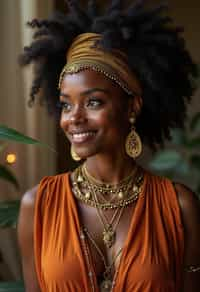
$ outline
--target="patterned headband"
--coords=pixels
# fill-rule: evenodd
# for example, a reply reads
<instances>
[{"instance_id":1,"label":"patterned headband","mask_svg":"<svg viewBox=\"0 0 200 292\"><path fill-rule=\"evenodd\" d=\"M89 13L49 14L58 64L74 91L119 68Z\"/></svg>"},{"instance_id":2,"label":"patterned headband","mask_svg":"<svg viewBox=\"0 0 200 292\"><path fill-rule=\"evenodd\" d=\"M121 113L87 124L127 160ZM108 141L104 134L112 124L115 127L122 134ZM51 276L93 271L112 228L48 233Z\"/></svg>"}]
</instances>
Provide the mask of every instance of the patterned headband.
<instances>
[{"instance_id":1,"label":"patterned headband","mask_svg":"<svg viewBox=\"0 0 200 292\"><path fill-rule=\"evenodd\" d=\"M67 53L67 62L62 71L60 75L59 82L59 89L65 74L70 74L77 73L84 70L89 69L102 73L109 78L118 84L128 95L137 96L141 98L142 92L141 88L140 83L135 75L131 70L127 63L127 58L125 54L121 51L115 49L110 52L103 50L100 46L96 45L101 38L101 34L91 33L84 33L76 37L73 42Z\"/></svg>"}]
</instances>

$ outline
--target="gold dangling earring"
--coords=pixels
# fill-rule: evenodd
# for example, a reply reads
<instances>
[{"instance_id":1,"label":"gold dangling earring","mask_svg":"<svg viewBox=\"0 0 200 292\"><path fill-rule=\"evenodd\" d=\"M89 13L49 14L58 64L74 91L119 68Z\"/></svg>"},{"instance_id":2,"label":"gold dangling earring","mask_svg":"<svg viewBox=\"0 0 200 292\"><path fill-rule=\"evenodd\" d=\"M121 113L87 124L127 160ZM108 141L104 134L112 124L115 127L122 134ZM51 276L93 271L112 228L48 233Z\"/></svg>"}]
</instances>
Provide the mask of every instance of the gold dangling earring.
<instances>
[{"instance_id":1,"label":"gold dangling earring","mask_svg":"<svg viewBox=\"0 0 200 292\"><path fill-rule=\"evenodd\" d=\"M81 156L80 158L74 150L72 145L71 147L71 151L70 149L72 159L76 161L80 161L81 160Z\"/></svg>"},{"instance_id":2,"label":"gold dangling earring","mask_svg":"<svg viewBox=\"0 0 200 292\"><path fill-rule=\"evenodd\" d=\"M135 130L134 124L135 122L135 114L133 111L132 115L129 120L132 125L131 128L131 130L126 139L125 147L126 151L126 152L130 157L134 159L138 157L141 154L142 150L142 144L141 140L139 136Z\"/></svg>"}]
</instances>

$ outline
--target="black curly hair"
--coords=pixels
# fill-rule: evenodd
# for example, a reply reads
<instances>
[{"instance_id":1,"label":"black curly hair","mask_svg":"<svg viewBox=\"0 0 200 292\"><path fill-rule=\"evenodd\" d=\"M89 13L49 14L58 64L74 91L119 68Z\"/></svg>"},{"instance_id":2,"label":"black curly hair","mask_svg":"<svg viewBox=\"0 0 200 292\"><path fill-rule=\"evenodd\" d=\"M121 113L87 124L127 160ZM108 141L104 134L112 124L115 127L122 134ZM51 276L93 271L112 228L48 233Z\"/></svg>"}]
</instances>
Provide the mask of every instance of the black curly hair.
<instances>
[{"instance_id":1,"label":"black curly hair","mask_svg":"<svg viewBox=\"0 0 200 292\"><path fill-rule=\"evenodd\" d=\"M165 138L170 139L170 129L176 127L184 127L184 122L186 114L186 105L193 94L194 88L191 81L191 77L195 77L197 73L196 67L189 53L185 47L185 42L182 36L183 29L179 27L175 27L171 18L165 14L167 7L164 3L156 7L146 7L146 0L135 1L126 9L121 6L123 1L117 0L111 0L103 15L97 7L96 1L89 1L86 8L80 6L79 1L73 0L67 1L69 9L68 13L54 12L48 19L42 20L34 19L27 24L36 30L33 37L33 41L31 45L24 48L24 52L20 57L20 64L25 65L33 62L36 63L35 74L30 94L30 101L33 103L41 88L43 89L42 94L49 110L55 112L59 93L58 87L59 77L61 71L66 62L66 53L74 38L81 33L89 32L93 32L102 34L101 46L106 50L111 50L115 47L126 52L131 69L134 71L141 83L143 91L143 107L140 115L137 120L136 127L143 141L153 149L160 145L163 145Z\"/></svg>"}]
</instances>

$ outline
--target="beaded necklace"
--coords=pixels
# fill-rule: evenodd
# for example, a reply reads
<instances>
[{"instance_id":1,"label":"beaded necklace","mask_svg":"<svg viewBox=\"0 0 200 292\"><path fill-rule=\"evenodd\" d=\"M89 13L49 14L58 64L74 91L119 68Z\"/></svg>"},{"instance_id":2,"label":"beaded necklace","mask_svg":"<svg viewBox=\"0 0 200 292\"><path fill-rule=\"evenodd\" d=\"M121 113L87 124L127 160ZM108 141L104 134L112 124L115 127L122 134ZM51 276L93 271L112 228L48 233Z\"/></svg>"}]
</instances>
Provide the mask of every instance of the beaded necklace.
<instances>
[{"instance_id":1,"label":"beaded necklace","mask_svg":"<svg viewBox=\"0 0 200 292\"><path fill-rule=\"evenodd\" d=\"M109 223L107 225L103 220L107 217L101 215L100 211L106 210L108 208L101 208L102 203L99 203L96 192L93 188L93 183L100 184L96 181L90 184L87 180L88 176L84 176L83 168L79 167L75 172L75 179L73 185L73 190L80 191L79 196L77 196L77 192L74 192L75 196L84 201L81 196L85 197L88 192L82 194L79 185L86 181L86 185L92 196L91 200L93 203L93 205L97 210L98 215L101 222L103 224L105 233L103 239L104 243L107 248L111 248L115 241L115 230L118 224L124 209L127 205L126 202L129 198L126 196L119 202L122 204L109 202L105 203L111 205L116 204L116 209ZM116 280L119 270L120 262L115 272L113 278L112 272L115 261L120 256L122 252L122 247L117 253L109 266L107 263L105 257L103 253L86 227L81 229L80 238L83 251L86 261L92 292L96 290L97 280L95 273L92 260L90 255L90 251L89 246L87 241L89 240L92 244L96 250L100 257L104 265L105 270L103 274L103 280L101 283L99 288L101 292L112 292L115 286ZM133 173L128 177L121 182L126 185L127 190L131 190L134 195L134 199L132 202L136 201L138 197L141 192L143 185L143 173L139 172L136 178L134 183L133 180ZM115 226L112 225L116 218L116 223ZM109 231L113 231L112 232L111 237ZM111 186L109 190L113 188ZM128 200L129 205L131 203ZM112 227L111 230L108 228ZM108 209L112 209L111 207ZM133 197L133 195L130 196ZM91 205L91 203L88 204Z\"/></svg>"},{"instance_id":2,"label":"beaded necklace","mask_svg":"<svg viewBox=\"0 0 200 292\"><path fill-rule=\"evenodd\" d=\"M75 196L84 203L96 208L98 207L99 208L103 210L114 209L121 207L125 207L137 200L142 188L143 182L143 173L139 172L139 176L138 174L134 182L129 178L130 180L125 182L125 194L131 194L128 196L126 196L122 198L116 202L111 202L99 203L95 202L94 197L91 193L91 189L96 192L99 188L98 186L93 183L92 183L84 176L84 172L82 166L81 166L74 170L74 180L72 184L73 186L73 191ZM88 190L84 193L81 189L81 185L82 186ZM120 185L119 190L121 187ZM101 191L98 192L101 193Z\"/></svg>"},{"instance_id":3,"label":"beaded necklace","mask_svg":"<svg viewBox=\"0 0 200 292\"><path fill-rule=\"evenodd\" d=\"M111 265L113 266L114 263L119 256L121 256L123 249L121 248L116 255L114 259L112 264L108 266L106 263L105 258L103 254L98 246L94 240L85 227L82 227L80 233L81 244L86 261L86 264L92 292L96 292L95 288L97 283L97 279L94 270L93 263L91 260L89 247L87 242L87 238L91 240L92 243L101 257L105 267L107 268L108 272L107 274L105 270L103 277L104 276L105 277L101 284L99 288L101 292L113 292L118 274L121 260L121 257L119 263L115 271L114 276L111 280L110 273Z\"/></svg>"}]
</instances>

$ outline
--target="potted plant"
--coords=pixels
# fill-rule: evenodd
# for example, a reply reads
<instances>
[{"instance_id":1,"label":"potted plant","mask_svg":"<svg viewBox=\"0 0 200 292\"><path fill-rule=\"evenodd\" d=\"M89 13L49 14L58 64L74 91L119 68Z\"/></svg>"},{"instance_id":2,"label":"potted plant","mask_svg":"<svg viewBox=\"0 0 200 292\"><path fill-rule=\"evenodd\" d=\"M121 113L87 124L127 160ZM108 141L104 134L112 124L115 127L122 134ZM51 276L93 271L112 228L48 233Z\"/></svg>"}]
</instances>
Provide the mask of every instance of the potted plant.
<instances>
[{"instance_id":1,"label":"potted plant","mask_svg":"<svg viewBox=\"0 0 200 292\"><path fill-rule=\"evenodd\" d=\"M185 182L192 190L198 194L200 194L200 112L198 112L193 115L189 121L188 126L185 130L176 129L171 132L172 138L172 142L170 146L166 150L162 150L155 154L149 164L149 168L154 171L161 175L164 175L175 181Z\"/></svg>"},{"instance_id":2,"label":"potted plant","mask_svg":"<svg viewBox=\"0 0 200 292\"><path fill-rule=\"evenodd\" d=\"M44 146L52 150L48 145L42 143L37 140L30 137L26 136L19 132L4 125L0 125L0 153L5 149L5 142L14 142L26 144L30 144L35 145ZM10 201L5 201L0 203L0 227L5 228L9 227L12 228L16 228L17 221L18 217L20 204L20 200L14 200ZM24 291L23 281L19 281L15 282L0 282L0 292L20 292ZM9 182L17 189L19 189L19 184L15 176L7 166L0 164L0 178Z\"/></svg>"}]
</instances>

